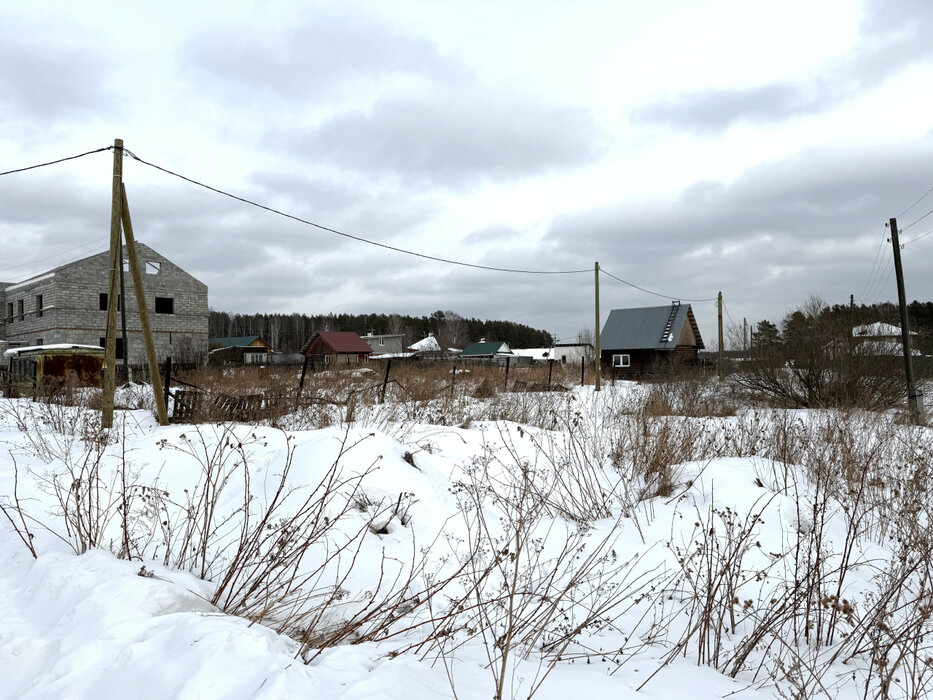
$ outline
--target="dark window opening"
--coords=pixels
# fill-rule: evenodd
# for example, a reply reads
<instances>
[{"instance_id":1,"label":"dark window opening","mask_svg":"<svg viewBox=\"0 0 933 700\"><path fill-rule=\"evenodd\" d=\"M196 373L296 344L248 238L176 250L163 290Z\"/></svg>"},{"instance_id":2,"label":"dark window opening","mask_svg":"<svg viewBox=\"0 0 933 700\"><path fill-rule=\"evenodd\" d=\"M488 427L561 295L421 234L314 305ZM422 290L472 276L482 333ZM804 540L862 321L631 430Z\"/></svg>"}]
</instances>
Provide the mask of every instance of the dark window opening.
<instances>
[{"instance_id":1,"label":"dark window opening","mask_svg":"<svg viewBox=\"0 0 933 700\"><path fill-rule=\"evenodd\" d=\"M100 293L99 298L99 310L106 311L108 307L108 293ZM117 307L118 311L122 310L122 295L118 294Z\"/></svg>"},{"instance_id":2,"label":"dark window opening","mask_svg":"<svg viewBox=\"0 0 933 700\"><path fill-rule=\"evenodd\" d=\"M35 344L38 346L44 345L44 339L42 338L37 338Z\"/></svg>"},{"instance_id":3,"label":"dark window opening","mask_svg":"<svg viewBox=\"0 0 933 700\"><path fill-rule=\"evenodd\" d=\"M43 297L40 293L40 295L36 295L35 299L36 311L36 317L39 318L43 317Z\"/></svg>"},{"instance_id":4,"label":"dark window opening","mask_svg":"<svg viewBox=\"0 0 933 700\"><path fill-rule=\"evenodd\" d=\"M174 314L174 299L167 297L155 297L155 313L160 314Z\"/></svg>"},{"instance_id":5,"label":"dark window opening","mask_svg":"<svg viewBox=\"0 0 933 700\"><path fill-rule=\"evenodd\" d=\"M14 319L14 306L12 302L7 303L7 323L13 323Z\"/></svg>"},{"instance_id":6,"label":"dark window opening","mask_svg":"<svg viewBox=\"0 0 933 700\"><path fill-rule=\"evenodd\" d=\"M20 322L25 320L24 303L22 299L17 301L17 309Z\"/></svg>"},{"instance_id":7,"label":"dark window opening","mask_svg":"<svg viewBox=\"0 0 933 700\"><path fill-rule=\"evenodd\" d=\"M123 342L122 338L118 337L115 340L115 359L123 359ZM99 346L106 349L106 337L101 337L99 342Z\"/></svg>"}]
</instances>

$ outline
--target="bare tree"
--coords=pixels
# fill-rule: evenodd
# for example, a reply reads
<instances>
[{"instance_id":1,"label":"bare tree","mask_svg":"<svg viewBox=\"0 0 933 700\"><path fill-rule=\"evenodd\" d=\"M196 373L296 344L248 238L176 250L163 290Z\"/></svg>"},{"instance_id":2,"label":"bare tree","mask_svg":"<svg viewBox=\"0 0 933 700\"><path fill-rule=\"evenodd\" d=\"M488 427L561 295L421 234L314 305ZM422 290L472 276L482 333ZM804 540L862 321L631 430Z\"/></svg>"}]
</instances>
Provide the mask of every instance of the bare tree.
<instances>
[{"instance_id":1,"label":"bare tree","mask_svg":"<svg viewBox=\"0 0 933 700\"><path fill-rule=\"evenodd\" d=\"M390 335L403 335L403 347L407 348L412 344L413 340L411 336L411 331L399 314L390 314L388 318L387 330Z\"/></svg>"},{"instance_id":2,"label":"bare tree","mask_svg":"<svg viewBox=\"0 0 933 700\"><path fill-rule=\"evenodd\" d=\"M595 333L590 327L584 327L577 332L576 340L577 344L584 346L584 358L587 363L592 363L595 359Z\"/></svg>"},{"instance_id":3,"label":"bare tree","mask_svg":"<svg viewBox=\"0 0 933 700\"><path fill-rule=\"evenodd\" d=\"M470 342L468 326L465 320L455 312L451 311L443 311L443 319L439 322L438 329L438 341L441 346L442 353L446 353L449 348L463 348Z\"/></svg>"},{"instance_id":4,"label":"bare tree","mask_svg":"<svg viewBox=\"0 0 933 700\"><path fill-rule=\"evenodd\" d=\"M783 343L755 344L733 377L737 384L754 395L785 407L860 407L870 409L891 408L903 398L905 391L898 369L897 358L885 354L870 344L857 344L853 342L851 326L829 313L825 304L820 298L811 296L803 305L789 313L783 321Z\"/></svg>"}]
</instances>

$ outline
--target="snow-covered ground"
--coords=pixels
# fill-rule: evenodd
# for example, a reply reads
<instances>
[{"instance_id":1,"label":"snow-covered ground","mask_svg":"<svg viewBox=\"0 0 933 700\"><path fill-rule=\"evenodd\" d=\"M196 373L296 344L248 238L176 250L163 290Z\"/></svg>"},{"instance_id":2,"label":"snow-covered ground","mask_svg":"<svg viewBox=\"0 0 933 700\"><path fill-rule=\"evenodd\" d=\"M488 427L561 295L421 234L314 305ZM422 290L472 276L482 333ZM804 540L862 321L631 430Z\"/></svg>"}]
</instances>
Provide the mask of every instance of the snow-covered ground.
<instances>
[{"instance_id":1,"label":"snow-covered ground","mask_svg":"<svg viewBox=\"0 0 933 700\"><path fill-rule=\"evenodd\" d=\"M585 387L562 399L548 428L505 421L475 421L460 427L378 420L304 431L245 425L159 426L147 410L117 412L117 426L100 442L93 412L0 398L0 558L0 698L490 698L501 687L503 697L757 698L879 695L882 683L891 697L923 696L929 689L929 622L920 609L932 601L922 550L930 505L921 481L931 453L928 431L893 425L886 417L747 410L728 418L647 417L631 411L634 385L618 384L596 397ZM914 538L891 520L881 493L904 509L910 487ZM893 476L890 484L871 484L850 471L859 465ZM778 460L779 454L800 456L801 465ZM877 422L898 439L884 443ZM892 633L865 631L884 622ZM907 587L892 584L902 570Z\"/></svg>"}]
</instances>

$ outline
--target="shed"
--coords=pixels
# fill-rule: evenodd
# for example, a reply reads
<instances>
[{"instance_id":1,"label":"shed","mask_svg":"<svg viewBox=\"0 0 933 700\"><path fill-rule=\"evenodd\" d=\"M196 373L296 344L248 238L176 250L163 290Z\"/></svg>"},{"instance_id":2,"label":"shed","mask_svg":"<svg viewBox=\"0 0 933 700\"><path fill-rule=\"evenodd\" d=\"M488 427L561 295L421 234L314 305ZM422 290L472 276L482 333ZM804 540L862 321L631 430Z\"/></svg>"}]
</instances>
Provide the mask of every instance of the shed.
<instances>
[{"instance_id":1,"label":"shed","mask_svg":"<svg viewBox=\"0 0 933 700\"><path fill-rule=\"evenodd\" d=\"M76 344L48 344L7 349L3 354L7 361L7 380L15 384L26 384L37 385L49 380L69 381L78 386L100 386L104 356L104 349L100 347Z\"/></svg>"}]
</instances>

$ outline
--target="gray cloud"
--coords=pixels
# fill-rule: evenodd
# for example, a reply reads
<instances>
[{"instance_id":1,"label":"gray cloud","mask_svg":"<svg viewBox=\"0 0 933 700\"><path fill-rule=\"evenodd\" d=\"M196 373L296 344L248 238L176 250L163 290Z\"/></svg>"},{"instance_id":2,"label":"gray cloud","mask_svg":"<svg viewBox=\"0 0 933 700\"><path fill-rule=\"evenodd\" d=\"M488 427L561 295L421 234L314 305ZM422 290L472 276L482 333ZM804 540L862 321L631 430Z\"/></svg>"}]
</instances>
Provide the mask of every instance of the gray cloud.
<instances>
[{"instance_id":1,"label":"gray cloud","mask_svg":"<svg viewBox=\"0 0 933 700\"><path fill-rule=\"evenodd\" d=\"M340 112L303 128L269 128L265 140L307 164L326 163L380 177L401 177L410 188L427 184L458 185L484 178L504 180L590 163L602 152L602 134L586 110L483 87L459 60L442 55L434 43L345 6L340 13L319 11L282 34L260 34L251 27L222 26L190 38L182 53L195 67L203 95L242 106L244 101L272 116L276 108L260 101L263 94L273 97L291 114L298 102L313 111L325 104L320 95L380 95L392 85L393 91L364 112ZM404 89L390 81L395 75L411 78ZM232 43L228 37L235 35L241 39Z\"/></svg>"},{"instance_id":2,"label":"gray cloud","mask_svg":"<svg viewBox=\"0 0 933 700\"><path fill-rule=\"evenodd\" d=\"M487 227L468 233L463 239L463 243L467 244L486 243L492 241L507 242L515 238L519 233L516 229L506 226L497 225Z\"/></svg>"},{"instance_id":3,"label":"gray cloud","mask_svg":"<svg viewBox=\"0 0 933 700\"><path fill-rule=\"evenodd\" d=\"M347 80L362 77L370 79L397 73L410 74L446 81L459 81L465 74L465 69L458 61L442 56L433 42L408 34L394 26L344 5L339 12L318 9L302 23L292 27L283 35L258 35L254 26L222 24L190 38L182 52L202 73L217 82L216 87L232 91L231 96L241 96L244 86L291 99L305 100L318 93L333 90Z\"/></svg>"},{"instance_id":4,"label":"gray cloud","mask_svg":"<svg viewBox=\"0 0 933 700\"><path fill-rule=\"evenodd\" d=\"M544 172L552 169L580 166L593 161L602 150L601 133L585 109L537 102L474 87L470 90L462 86L455 92L439 88L419 97L389 99L378 102L368 114L340 114L309 133L296 133L287 138L299 152L339 165L382 174L396 174L412 180L454 185L482 178L505 180Z\"/></svg>"},{"instance_id":5,"label":"gray cloud","mask_svg":"<svg viewBox=\"0 0 933 700\"><path fill-rule=\"evenodd\" d=\"M679 95L669 99L648 104L635 110L632 115L635 122L662 124L701 133L716 133L741 120L756 122L775 122L798 114L816 112L834 99L834 95L825 93L813 94L800 85L789 83L780 83L745 89L715 90L698 91Z\"/></svg>"},{"instance_id":6,"label":"gray cloud","mask_svg":"<svg viewBox=\"0 0 933 700\"><path fill-rule=\"evenodd\" d=\"M859 43L852 57L836 64L807 82L794 83L786 82L751 87L746 89L707 89L671 96L645 104L633 110L631 117L635 123L659 124L702 134L721 132L737 122L770 123L796 116L816 113L879 85L893 74L914 63L933 58L933 47L928 40L933 27L933 5L926 0L914 0L898 3L873 0L868 3L861 27Z\"/></svg>"},{"instance_id":7,"label":"gray cloud","mask_svg":"<svg viewBox=\"0 0 933 700\"><path fill-rule=\"evenodd\" d=\"M102 55L84 48L78 49L60 45L52 45L37 38L29 40L11 37L6 30L0 38L0 91L4 96L0 108L0 114L6 114L10 117L41 117L46 123L93 112L108 99L107 79L110 67Z\"/></svg>"},{"instance_id":8,"label":"gray cloud","mask_svg":"<svg viewBox=\"0 0 933 700\"><path fill-rule=\"evenodd\" d=\"M611 205L562 217L554 222L548 235L554 261L571 268L591 264L597 258L605 270L657 293L688 298L706 298L723 289L731 305L752 316L778 318L813 291L836 303L847 301L850 293L860 300L891 299L893 288L872 277L874 260L881 245L881 259L889 268L890 252L883 244L885 222L919 197L929 184L933 134L909 148L814 149L787 159L751 168L730 184L698 181L669 206ZM919 251L906 257L912 273L908 293L911 298L933 297L933 259ZM662 304L666 302L607 279L604 302L612 307ZM903 229L933 206L933 200L898 221ZM924 232L920 223L912 235Z\"/></svg>"}]
</instances>

